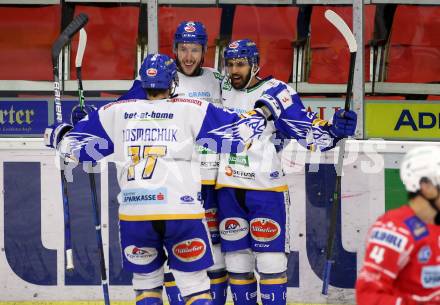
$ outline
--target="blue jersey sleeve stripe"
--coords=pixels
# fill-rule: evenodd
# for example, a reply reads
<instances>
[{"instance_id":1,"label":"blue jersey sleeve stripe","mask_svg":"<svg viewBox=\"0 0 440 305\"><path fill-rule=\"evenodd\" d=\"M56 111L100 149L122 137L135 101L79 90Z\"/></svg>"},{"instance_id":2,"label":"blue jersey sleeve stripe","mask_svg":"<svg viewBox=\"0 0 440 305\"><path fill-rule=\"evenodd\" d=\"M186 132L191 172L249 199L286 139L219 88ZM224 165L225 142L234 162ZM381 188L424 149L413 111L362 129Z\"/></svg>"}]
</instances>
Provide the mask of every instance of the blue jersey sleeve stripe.
<instances>
[{"instance_id":1,"label":"blue jersey sleeve stripe","mask_svg":"<svg viewBox=\"0 0 440 305\"><path fill-rule=\"evenodd\" d=\"M244 150L248 141L253 138L259 136L263 131L265 127L265 118L256 113L252 115L241 117L236 113L230 110L216 107L209 103L206 114L199 132L196 138L197 144L217 152L224 153L236 153Z\"/></svg>"},{"instance_id":2,"label":"blue jersey sleeve stripe","mask_svg":"<svg viewBox=\"0 0 440 305\"><path fill-rule=\"evenodd\" d=\"M80 121L67 135L66 139L69 143L71 152L80 162L89 161L97 161L113 153L114 151L114 145L111 139L105 130L100 120L99 113L100 112L96 111L91 113L89 119Z\"/></svg>"}]
</instances>

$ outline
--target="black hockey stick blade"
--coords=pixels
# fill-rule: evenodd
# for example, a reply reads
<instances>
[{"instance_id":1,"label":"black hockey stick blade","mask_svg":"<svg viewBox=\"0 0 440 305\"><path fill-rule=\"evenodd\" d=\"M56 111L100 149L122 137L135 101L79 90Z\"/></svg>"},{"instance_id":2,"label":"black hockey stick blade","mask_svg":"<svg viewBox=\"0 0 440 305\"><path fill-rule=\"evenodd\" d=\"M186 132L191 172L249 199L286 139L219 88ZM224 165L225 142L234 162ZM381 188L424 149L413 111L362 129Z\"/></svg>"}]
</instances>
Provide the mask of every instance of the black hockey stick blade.
<instances>
[{"instance_id":1,"label":"black hockey stick blade","mask_svg":"<svg viewBox=\"0 0 440 305\"><path fill-rule=\"evenodd\" d=\"M58 59L59 54L64 46L70 41L74 34L75 34L88 23L88 17L85 13L81 13L75 17L72 21L64 30L55 42L52 47L52 60L54 67Z\"/></svg>"}]
</instances>

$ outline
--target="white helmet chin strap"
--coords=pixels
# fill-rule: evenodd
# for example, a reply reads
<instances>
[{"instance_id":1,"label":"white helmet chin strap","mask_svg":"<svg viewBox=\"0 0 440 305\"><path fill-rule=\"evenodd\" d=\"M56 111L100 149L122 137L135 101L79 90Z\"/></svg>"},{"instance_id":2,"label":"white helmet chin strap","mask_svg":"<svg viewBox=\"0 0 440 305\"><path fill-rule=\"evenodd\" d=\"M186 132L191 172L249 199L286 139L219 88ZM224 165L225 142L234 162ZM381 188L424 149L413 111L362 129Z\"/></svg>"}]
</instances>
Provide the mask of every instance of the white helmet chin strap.
<instances>
[{"instance_id":1,"label":"white helmet chin strap","mask_svg":"<svg viewBox=\"0 0 440 305\"><path fill-rule=\"evenodd\" d=\"M252 64L250 73L250 77L247 83L243 88L243 89L247 89L249 86L254 77L256 76L260 69L260 67L254 64ZM255 68L257 69L254 69Z\"/></svg>"}]
</instances>

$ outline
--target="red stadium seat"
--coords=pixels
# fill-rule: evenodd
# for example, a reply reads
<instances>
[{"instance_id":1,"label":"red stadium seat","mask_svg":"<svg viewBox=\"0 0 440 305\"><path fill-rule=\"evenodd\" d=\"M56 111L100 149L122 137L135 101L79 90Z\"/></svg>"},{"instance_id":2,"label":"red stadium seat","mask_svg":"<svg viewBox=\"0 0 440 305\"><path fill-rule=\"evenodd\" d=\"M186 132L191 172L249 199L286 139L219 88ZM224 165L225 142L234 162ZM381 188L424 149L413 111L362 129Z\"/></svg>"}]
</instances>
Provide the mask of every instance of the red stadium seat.
<instances>
[{"instance_id":1,"label":"red stadium seat","mask_svg":"<svg viewBox=\"0 0 440 305\"><path fill-rule=\"evenodd\" d=\"M393 21L388 60L388 65L386 81L391 82L404 82L419 83L440 82L440 37L438 33L440 26L440 6L397 5Z\"/></svg>"},{"instance_id":2,"label":"red stadium seat","mask_svg":"<svg viewBox=\"0 0 440 305\"><path fill-rule=\"evenodd\" d=\"M428 95L427 100L440 100L440 95Z\"/></svg>"},{"instance_id":3,"label":"red stadium seat","mask_svg":"<svg viewBox=\"0 0 440 305\"><path fill-rule=\"evenodd\" d=\"M170 56L174 57L172 44L174 39L174 34L177 27L182 21L199 21L203 23L206 29L208 36L208 50L206 56L205 54L204 66L214 67L215 49L215 39L218 38L220 30L221 12L222 8L205 8L183 7L160 7L159 10L158 22L159 30L159 51Z\"/></svg>"},{"instance_id":4,"label":"red stadium seat","mask_svg":"<svg viewBox=\"0 0 440 305\"><path fill-rule=\"evenodd\" d=\"M331 9L341 16L352 29L352 8L347 6L343 7L327 6L314 6L312 11L311 22L311 56L310 71L308 83L335 84L342 84L347 82L349 63L349 51L346 43L343 37L327 20L324 16L325 10ZM374 29L374 24L375 6L367 4L364 8L364 22L365 26L364 33L364 41L371 40ZM369 49L366 45L365 50L365 81L369 81Z\"/></svg>"},{"instance_id":5,"label":"red stadium seat","mask_svg":"<svg viewBox=\"0 0 440 305\"><path fill-rule=\"evenodd\" d=\"M27 6L14 6L0 7L0 80L31 80L35 81L52 80L51 46L60 33L60 5L38 6L37 7Z\"/></svg>"},{"instance_id":6,"label":"red stadium seat","mask_svg":"<svg viewBox=\"0 0 440 305\"><path fill-rule=\"evenodd\" d=\"M85 27L88 37L87 44L83 60L83 80L122 80L133 79L136 71L136 42L138 30L139 6L105 7L83 6L79 5L75 9L75 14L86 13L89 17L89 21ZM78 35L76 35L73 40L71 56L71 79L75 79L75 59L78 40Z\"/></svg>"},{"instance_id":7,"label":"red stadium seat","mask_svg":"<svg viewBox=\"0 0 440 305\"><path fill-rule=\"evenodd\" d=\"M403 96L380 96L374 95L376 96L365 96L365 100L405 100L405 97Z\"/></svg>"},{"instance_id":8,"label":"red stadium seat","mask_svg":"<svg viewBox=\"0 0 440 305\"><path fill-rule=\"evenodd\" d=\"M237 5L235 10L235 14L233 24L232 40L247 38L252 39L256 43L260 53L260 64L261 68L260 75L263 77L271 75L283 81L287 82L292 72L293 51L292 46L292 42L296 40L297 34L297 30L296 23L299 9L296 7L286 7L282 6L274 7L264 7Z\"/></svg>"}]
</instances>

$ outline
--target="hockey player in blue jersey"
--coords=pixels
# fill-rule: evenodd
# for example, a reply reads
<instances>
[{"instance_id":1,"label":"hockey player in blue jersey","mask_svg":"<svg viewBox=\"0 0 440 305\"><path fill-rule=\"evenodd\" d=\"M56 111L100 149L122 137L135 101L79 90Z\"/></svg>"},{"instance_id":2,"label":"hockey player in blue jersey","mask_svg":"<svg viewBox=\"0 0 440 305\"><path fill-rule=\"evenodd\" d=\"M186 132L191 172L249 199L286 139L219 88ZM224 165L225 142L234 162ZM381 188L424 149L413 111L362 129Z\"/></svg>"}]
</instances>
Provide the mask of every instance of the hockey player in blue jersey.
<instances>
[{"instance_id":1,"label":"hockey player in blue jersey","mask_svg":"<svg viewBox=\"0 0 440 305\"><path fill-rule=\"evenodd\" d=\"M207 49L208 37L204 26L201 22L193 21L183 21L178 26L174 36L173 47L178 73L179 83L175 91L177 97L199 98L219 106L221 101L220 90L222 75L213 68L202 67ZM223 256L220 246L220 239L217 222L217 197L215 186L218 170L219 158L217 154L206 148L198 146L202 179L201 195L213 246L214 259L215 263L207 272L211 280L211 291L215 305L222 305L226 302L227 284L227 275ZM165 287L171 305L179 305L184 304L171 273L166 271L165 278ZM145 92L141 86L140 80L135 80L130 90L118 99L122 100L131 98L146 99Z\"/></svg>"},{"instance_id":2,"label":"hockey player in blue jersey","mask_svg":"<svg viewBox=\"0 0 440 305\"><path fill-rule=\"evenodd\" d=\"M109 155L117 164L118 180L121 190L118 196L121 246L124 269L132 273L137 305L162 304L163 266L166 259L165 248L168 254L168 261L178 286L187 304L212 305L209 279L206 271L213 263L210 240L204 219L205 215L201 202L197 200L200 189L200 174L198 160L193 158L195 142L217 152L239 152L262 133L267 122L261 110L257 109L241 116L227 110L218 108L203 100L172 97L177 80L176 65L167 55L154 54L147 57L140 70L142 87L147 91L148 100L131 99L110 103L91 113L73 127L67 124L48 127L45 132L46 146L57 148L65 159L82 162L95 162Z\"/></svg>"},{"instance_id":3,"label":"hockey player in blue jersey","mask_svg":"<svg viewBox=\"0 0 440 305\"><path fill-rule=\"evenodd\" d=\"M356 125L356 114L351 111L342 116L340 112L335 115L332 124L317 117L316 113L306 111L297 93L282 82L271 77L262 79L258 77L259 67L259 55L257 47L253 41L246 39L231 42L224 51L226 75L222 87L222 105L242 114L254 107L255 102L266 105L272 111L274 122L270 121L260 137L252 141L252 145L246 150L240 153L221 154L219 172L217 180L219 207L219 224L222 249L225 253L226 266L229 276L229 282L235 305L255 305L257 301L257 281L254 274L255 265L260 277L259 286L263 305L286 305L287 257L288 213L289 198L287 182L284 176L278 151L283 137L277 137L277 130L297 140L303 145L314 150L324 150L331 149L341 137L353 135Z\"/></svg>"}]
</instances>

